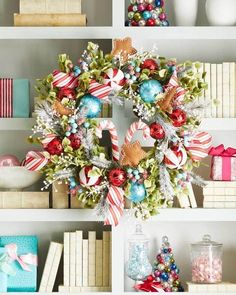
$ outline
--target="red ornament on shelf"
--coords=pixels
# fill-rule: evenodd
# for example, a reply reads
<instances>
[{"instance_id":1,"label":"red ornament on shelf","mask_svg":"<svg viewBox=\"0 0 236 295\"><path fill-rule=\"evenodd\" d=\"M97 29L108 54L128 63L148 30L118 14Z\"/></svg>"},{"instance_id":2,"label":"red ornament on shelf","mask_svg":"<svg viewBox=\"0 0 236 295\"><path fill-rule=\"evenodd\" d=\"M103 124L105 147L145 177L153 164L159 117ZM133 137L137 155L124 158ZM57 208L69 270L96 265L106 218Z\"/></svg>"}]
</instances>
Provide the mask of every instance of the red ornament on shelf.
<instances>
[{"instance_id":1,"label":"red ornament on shelf","mask_svg":"<svg viewBox=\"0 0 236 295\"><path fill-rule=\"evenodd\" d=\"M67 138L70 140L71 144L70 144L73 149L75 150L80 148L81 142L81 141L78 135L76 134L72 134Z\"/></svg>"},{"instance_id":2,"label":"red ornament on shelf","mask_svg":"<svg viewBox=\"0 0 236 295\"><path fill-rule=\"evenodd\" d=\"M45 150L51 155L58 155L58 156L62 154L63 150L63 148L61 140L59 138L55 138L46 146Z\"/></svg>"},{"instance_id":3,"label":"red ornament on shelf","mask_svg":"<svg viewBox=\"0 0 236 295\"><path fill-rule=\"evenodd\" d=\"M170 115L170 117L172 121L173 126L176 127L180 127L186 123L187 119L186 113L183 110L179 109L175 109Z\"/></svg>"},{"instance_id":4,"label":"red ornament on shelf","mask_svg":"<svg viewBox=\"0 0 236 295\"><path fill-rule=\"evenodd\" d=\"M153 123L149 126L150 128L150 133L151 137L157 140L160 140L165 138L165 132L162 126L158 123L155 122Z\"/></svg>"},{"instance_id":5,"label":"red ornament on shelf","mask_svg":"<svg viewBox=\"0 0 236 295\"><path fill-rule=\"evenodd\" d=\"M119 168L116 168L112 169L109 173L109 181L112 185L120 187L121 186L124 184L127 178L126 172L123 169Z\"/></svg>"},{"instance_id":6,"label":"red ornament on shelf","mask_svg":"<svg viewBox=\"0 0 236 295\"><path fill-rule=\"evenodd\" d=\"M143 69L156 70L158 69L158 66L155 60L151 59L147 59L141 64L141 68Z\"/></svg>"},{"instance_id":7,"label":"red ornament on shelf","mask_svg":"<svg viewBox=\"0 0 236 295\"><path fill-rule=\"evenodd\" d=\"M155 20L151 18L147 20L146 25L147 26L155 26Z\"/></svg>"}]
</instances>

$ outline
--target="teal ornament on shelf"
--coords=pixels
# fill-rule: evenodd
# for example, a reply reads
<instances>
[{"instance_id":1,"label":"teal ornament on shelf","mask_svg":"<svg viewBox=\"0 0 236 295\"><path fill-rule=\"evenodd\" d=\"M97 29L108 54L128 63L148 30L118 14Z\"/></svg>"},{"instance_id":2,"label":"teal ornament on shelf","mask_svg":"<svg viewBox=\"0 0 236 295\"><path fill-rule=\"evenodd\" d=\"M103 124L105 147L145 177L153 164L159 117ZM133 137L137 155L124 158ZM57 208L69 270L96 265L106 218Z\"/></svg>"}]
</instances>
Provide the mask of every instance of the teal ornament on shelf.
<instances>
[{"instance_id":1,"label":"teal ornament on shelf","mask_svg":"<svg viewBox=\"0 0 236 295\"><path fill-rule=\"evenodd\" d=\"M80 109L86 109L86 117L89 118L96 118L100 114L102 106L102 104L101 100L94 96L89 94L87 94L81 98L79 106Z\"/></svg>"},{"instance_id":2,"label":"teal ornament on shelf","mask_svg":"<svg viewBox=\"0 0 236 295\"><path fill-rule=\"evenodd\" d=\"M148 103L152 103L156 101L157 97L160 93L163 93L163 88L160 82L156 81L158 80L150 79L152 80L148 80L144 81L140 87L139 92L141 97L144 102Z\"/></svg>"},{"instance_id":3,"label":"teal ornament on shelf","mask_svg":"<svg viewBox=\"0 0 236 295\"><path fill-rule=\"evenodd\" d=\"M136 203L140 202L144 200L146 196L146 190L144 184L140 184L136 182L137 183L132 183L130 189L130 193L129 198L132 202Z\"/></svg>"}]
</instances>

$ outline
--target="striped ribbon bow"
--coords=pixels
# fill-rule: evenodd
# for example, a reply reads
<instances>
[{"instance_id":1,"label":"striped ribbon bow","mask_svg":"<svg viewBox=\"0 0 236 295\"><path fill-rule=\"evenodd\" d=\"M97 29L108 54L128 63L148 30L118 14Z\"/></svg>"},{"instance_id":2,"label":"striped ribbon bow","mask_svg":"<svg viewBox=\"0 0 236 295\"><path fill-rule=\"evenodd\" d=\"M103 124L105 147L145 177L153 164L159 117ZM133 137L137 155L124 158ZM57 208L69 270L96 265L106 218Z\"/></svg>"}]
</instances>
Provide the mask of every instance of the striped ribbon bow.
<instances>
[{"instance_id":1,"label":"striped ribbon bow","mask_svg":"<svg viewBox=\"0 0 236 295\"><path fill-rule=\"evenodd\" d=\"M108 213L104 222L104 225L110 225L117 226L122 215L123 215L124 207L124 193L123 189L115 186L110 186L106 199L109 205Z\"/></svg>"},{"instance_id":2,"label":"striped ribbon bow","mask_svg":"<svg viewBox=\"0 0 236 295\"><path fill-rule=\"evenodd\" d=\"M105 84L101 84L93 80L94 81L91 81L88 91L90 94L106 102L110 102L109 101L108 97L112 90L112 89L109 85Z\"/></svg>"},{"instance_id":3,"label":"striped ribbon bow","mask_svg":"<svg viewBox=\"0 0 236 295\"><path fill-rule=\"evenodd\" d=\"M166 87L168 91L174 87L176 88L176 90L175 103L180 104L183 100L186 92L184 88L183 88L179 85L179 81L177 75L177 71L175 70L172 75L169 81L169 82Z\"/></svg>"},{"instance_id":4,"label":"striped ribbon bow","mask_svg":"<svg viewBox=\"0 0 236 295\"><path fill-rule=\"evenodd\" d=\"M41 152L31 151L27 153L26 158L24 162L24 166L30 171L39 171L47 164L49 160L46 156L46 154L45 152Z\"/></svg>"},{"instance_id":5,"label":"striped ribbon bow","mask_svg":"<svg viewBox=\"0 0 236 295\"><path fill-rule=\"evenodd\" d=\"M59 88L66 87L72 89L77 87L78 85L78 81L77 77L72 76L66 73L61 72L57 70L54 70L53 73L53 87L57 87Z\"/></svg>"}]
</instances>

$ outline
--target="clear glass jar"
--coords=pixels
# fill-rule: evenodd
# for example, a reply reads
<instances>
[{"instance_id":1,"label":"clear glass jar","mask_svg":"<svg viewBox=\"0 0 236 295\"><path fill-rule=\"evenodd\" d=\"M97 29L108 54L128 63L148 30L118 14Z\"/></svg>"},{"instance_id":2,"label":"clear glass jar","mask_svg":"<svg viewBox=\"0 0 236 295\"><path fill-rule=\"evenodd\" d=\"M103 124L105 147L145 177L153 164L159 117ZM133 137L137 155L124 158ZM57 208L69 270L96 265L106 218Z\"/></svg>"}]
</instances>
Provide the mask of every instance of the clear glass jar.
<instances>
[{"instance_id":1,"label":"clear glass jar","mask_svg":"<svg viewBox=\"0 0 236 295\"><path fill-rule=\"evenodd\" d=\"M148 257L149 251L149 240L143 232L141 224L137 224L136 227L135 232L128 241L128 260L126 263L126 273L128 277L135 281L143 280L149 275L152 273L152 266L149 261Z\"/></svg>"},{"instance_id":2,"label":"clear glass jar","mask_svg":"<svg viewBox=\"0 0 236 295\"><path fill-rule=\"evenodd\" d=\"M222 262L223 244L211 241L211 235L204 235L203 240L197 243L191 244L191 252L192 274L192 283L210 284L219 283L222 281Z\"/></svg>"}]
</instances>

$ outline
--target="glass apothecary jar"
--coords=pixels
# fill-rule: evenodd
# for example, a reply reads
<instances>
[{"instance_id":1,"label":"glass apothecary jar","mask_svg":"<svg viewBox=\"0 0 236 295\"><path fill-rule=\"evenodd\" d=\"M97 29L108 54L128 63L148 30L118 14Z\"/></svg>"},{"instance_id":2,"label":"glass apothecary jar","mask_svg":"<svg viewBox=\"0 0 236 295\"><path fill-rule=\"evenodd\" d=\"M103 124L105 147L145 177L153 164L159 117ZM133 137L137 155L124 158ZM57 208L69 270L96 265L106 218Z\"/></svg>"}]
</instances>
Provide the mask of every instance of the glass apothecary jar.
<instances>
[{"instance_id":1,"label":"glass apothecary jar","mask_svg":"<svg viewBox=\"0 0 236 295\"><path fill-rule=\"evenodd\" d=\"M191 244L191 252L192 274L192 283L210 284L219 283L222 281L222 262L223 244L212 241L210 235L204 235L203 240L199 242Z\"/></svg>"},{"instance_id":2,"label":"glass apothecary jar","mask_svg":"<svg viewBox=\"0 0 236 295\"><path fill-rule=\"evenodd\" d=\"M125 267L127 276L133 280L136 281L144 280L147 276L151 274L152 270L152 266L149 261L148 254L149 256L149 240L143 232L141 224L137 224L135 229L135 233L132 235L128 241L128 259Z\"/></svg>"}]
</instances>

